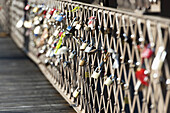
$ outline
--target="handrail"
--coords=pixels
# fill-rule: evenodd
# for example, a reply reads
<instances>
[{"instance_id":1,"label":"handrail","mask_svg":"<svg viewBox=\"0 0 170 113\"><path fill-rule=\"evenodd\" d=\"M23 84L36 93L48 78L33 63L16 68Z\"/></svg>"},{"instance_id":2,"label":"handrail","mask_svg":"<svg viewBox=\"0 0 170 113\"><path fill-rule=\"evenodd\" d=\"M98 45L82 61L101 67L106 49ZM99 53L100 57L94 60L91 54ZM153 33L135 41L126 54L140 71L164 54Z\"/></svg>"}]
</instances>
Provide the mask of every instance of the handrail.
<instances>
[{"instance_id":1,"label":"handrail","mask_svg":"<svg viewBox=\"0 0 170 113\"><path fill-rule=\"evenodd\" d=\"M47 6L52 8L54 6L66 15L65 19L61 22L54 22L54 26L48 23L49 29L44 29L41 24L36 25L26 31L33 30L38 26L46 33L47 31L48 35L45 39L41 32L39 35L30 32L29 39L29 55L38 56L37 58L41 61L38 64L47 77L53 85L76 110L78 112L94 112L92 113L101 112L109 113L122 112L130 112L132 113L137 112L141 113L146 112L156 112L169 113L170 93L169 87L170 81L169 58L170 28L169 24L170 20L165 18L145 15L140 15L132 12L128 12L106 7L103 7L79 2L62 0L48 0L47 2L44 0L29 0L29 3L39 4L43 3ZM58 49L64 54L57 56L51 56L47 53L54 50L48 42L52 35L54 38L58 36L61 40L55 43L58 44L57 51ZM54 33L59 25L64 30L72 33L59 36L58 32L54 37ZM81 27L72 31L66 29L69 25L73 25L73 20L82 23L78 23ZM88 26L90 18L92 16L94 24ZM27 12L28 21L33 19L29 12ZM78 6L80 9L74 12L73 9ZM60 48L59 42L62 42L63 48ZM14 31L11 32L16 36L17 36ZM66 47L70 51L66 52ZM43 40L43 43L38 41ZM14 23L12 25L14 29ZM39 52L43 50L45 52Z\"/></svg>"}]
</instances>

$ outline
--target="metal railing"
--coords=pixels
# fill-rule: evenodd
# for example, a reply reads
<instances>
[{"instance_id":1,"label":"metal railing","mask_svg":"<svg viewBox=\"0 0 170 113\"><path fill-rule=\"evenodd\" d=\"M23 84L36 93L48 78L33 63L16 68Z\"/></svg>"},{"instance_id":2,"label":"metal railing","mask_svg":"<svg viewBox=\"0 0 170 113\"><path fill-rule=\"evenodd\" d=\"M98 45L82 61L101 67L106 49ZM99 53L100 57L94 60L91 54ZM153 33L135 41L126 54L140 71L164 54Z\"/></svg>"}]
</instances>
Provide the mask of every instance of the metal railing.
<instances>
[{"instance_id":1,"label":"metal railing","mask_svg":"<svg viewBox=\"0 0 170 113\"><path fill-rule=\"evenodd\" d=\"M52 8L54 7L66 15L65 21L59 22L55 26L52 25L47 29L48 33L48 38L39 46L34 43L43 37L35 37L32 31L30 32L29 51L36 56L43 48L46 45L47 50L39 56L40 64L45 66L44 70L48 70L49 74L46 75L55 88L64 96L66 100L75 105L74 108L79 112L95 113L99 112L110 113L129 112L134 113L138 112L140 113L151 112L166 113L170 112L170 90L169 56L170 50L168 50L169 46L170 25L170 20L168 19L151 16L146 16L122 11L110 8L77 2L72 2L61 0L48 0L46 3L45 0L29 0L29 4L39 4L43 3L47 6ZM75 16L81 27L80 29L74 30L67 38L63 40L62 45L67 47L70 51L65 54L60 55L60 57L55 56L51 57L47 55L48 49L52 48L48 41L59 25L62 29L66 29L73 21ZM90 17L94 17L95 24L91 28L91 30L87 27ZM88 50L83 51L83 42L86 46L88 42ZM77 53L74 57L70 57L71 54ZM31 19L30 14L26 13L30 20ZM80 9L73 11L77 6ZM34 30L34 28L28 29L26 30ZM89 52L90 49L94 50Z\"/></svg>"}]
</instances>

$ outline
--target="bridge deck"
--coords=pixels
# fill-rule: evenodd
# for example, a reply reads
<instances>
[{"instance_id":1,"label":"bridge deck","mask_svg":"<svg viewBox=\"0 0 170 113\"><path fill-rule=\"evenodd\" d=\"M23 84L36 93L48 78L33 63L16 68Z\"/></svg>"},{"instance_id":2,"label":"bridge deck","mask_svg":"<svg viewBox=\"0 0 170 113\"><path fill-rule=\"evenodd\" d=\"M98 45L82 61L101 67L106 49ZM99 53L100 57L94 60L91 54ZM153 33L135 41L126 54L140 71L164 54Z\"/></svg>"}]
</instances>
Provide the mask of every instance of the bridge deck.
<instances>
[{"instance_id":1,"label":"bridge deck","mask_svg":"<svg viewBox=\"0 0 170 113\"><path fill-rule=\"evenodd\" d=\"M42 74L35 64L21 51L20 51L11 39L6 37L4 38L1 37L0 40L0 113L55 113L53 112L58 113L60 112L65 113L71 113L75 112L72 107L69 106L69 105L60 95L50 84Z\"/></svg>"}]
</instances>

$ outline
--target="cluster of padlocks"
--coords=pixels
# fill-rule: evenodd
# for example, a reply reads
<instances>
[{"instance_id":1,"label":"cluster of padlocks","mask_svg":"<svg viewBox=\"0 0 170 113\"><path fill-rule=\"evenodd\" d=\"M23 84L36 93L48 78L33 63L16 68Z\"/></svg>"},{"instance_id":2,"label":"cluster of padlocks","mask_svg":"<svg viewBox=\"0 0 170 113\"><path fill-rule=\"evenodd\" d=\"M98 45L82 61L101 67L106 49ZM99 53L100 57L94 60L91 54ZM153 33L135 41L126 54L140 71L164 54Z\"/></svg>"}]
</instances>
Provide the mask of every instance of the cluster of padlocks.
<instances>
[{"instance_id":1,"label":"cluster of padlocks","mask_svg":"<svg viewBox=\"0 0 170 113\"><path fill-rule=\"evenodd\" d=\"M24 20L24 18L21 18L16 25L17 28L25 27L27 29L26 35L29 36L32 32L34 35L33 41L33 46L38 49L37 57L41 57L39 56L44 55L46 56L45 62L44 60L45 65L52 65L57 69L61 67L64 69L66 68L74 69L77 71L78 67L85 67L87 66L93 68L90 73L89 71L85 72L83 76L96 80L100 77L104 80L103 85L109 86L115 82L123 84L124 89L125 88L130 86L116 74L111 73L112 68L113 70L119 69L121 64L129 65L129 68L134 68L135 72L135 76L138 82L135 84L134 91L137 93L141 85L147 87L150 83L150 75L151 71L155 71L154 77L161 69L164 61L167 54L164 47L160 46L156 54L154 49L155 45L154 43L145 43L145 46L140 45L140 42L136 49L140 54L140 62L135 62L131 59L121 58L120 51L116 50L112 47L107 45L103 46L104 41L100 41L94 36L98 33L97 35L101 35L101 32L105 35L111 36L114 30L108 27L99 26L99 21L98 16L93 16L86 18L86 21L80 21L81 17L67 17L68 13L75 13L82 9L78 6L71 10L63 10L55 8L51 8L47 6L43 5L28 4L25 9L29 15L29 20ZM115 35L115 39L120 38L121 36L122 43L130 43L133 47L133 40L135 36L133 34L129 37L126 33L120 34L120 31L116 31ZM151 64L151 70L147 70L144 64L145 59L150 59L151 56L152 58L154 53L155 56ZM81 91L80 85L74 89L73 93L73 97L77 98ZM93 58L97 56L100 56L101 60L94 60ZM138 41L143 42L142 36ZM89 34L91 35L86 37L85 34ZM105 68L109 68L107 72L106 72ZM106 63L110 60L113 62ZM52 28L54 31L50 33ZM67 9L67 7L64 8Z\"/></svg>"}]
</instances>

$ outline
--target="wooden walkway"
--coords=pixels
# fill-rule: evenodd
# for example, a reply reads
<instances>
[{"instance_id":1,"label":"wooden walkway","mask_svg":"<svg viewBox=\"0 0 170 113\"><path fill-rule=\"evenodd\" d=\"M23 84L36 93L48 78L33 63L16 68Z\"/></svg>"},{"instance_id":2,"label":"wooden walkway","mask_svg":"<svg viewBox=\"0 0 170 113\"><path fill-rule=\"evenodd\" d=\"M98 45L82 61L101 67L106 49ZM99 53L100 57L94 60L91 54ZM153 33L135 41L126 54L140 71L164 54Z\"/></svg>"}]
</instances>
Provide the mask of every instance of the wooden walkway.
<instances>
[{"instance_id":1,"label":"wooden walkway","mask_svg":"<svg viewBox=\"0 0 170 113\"><path fill-rule=\"evenodd\" d=\"M11 39L6 37L4 38L0 38L0 113L60 113L58 112L65 113L76 113L73 109L61 96L51 85L46 79L35 64L21 51L20 51Z\"/></svg>"}]
</instances>

